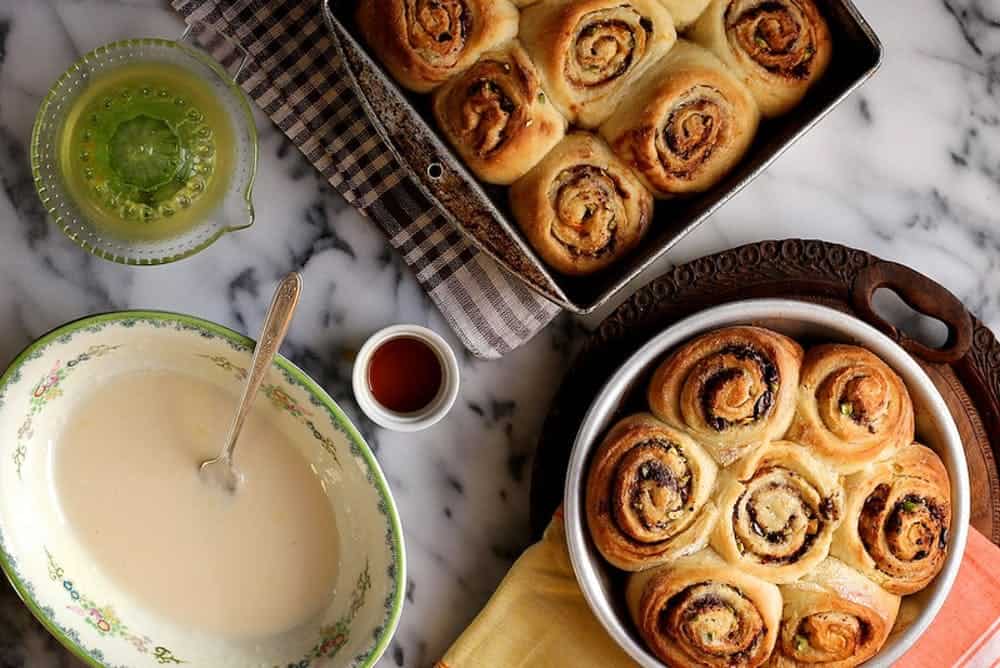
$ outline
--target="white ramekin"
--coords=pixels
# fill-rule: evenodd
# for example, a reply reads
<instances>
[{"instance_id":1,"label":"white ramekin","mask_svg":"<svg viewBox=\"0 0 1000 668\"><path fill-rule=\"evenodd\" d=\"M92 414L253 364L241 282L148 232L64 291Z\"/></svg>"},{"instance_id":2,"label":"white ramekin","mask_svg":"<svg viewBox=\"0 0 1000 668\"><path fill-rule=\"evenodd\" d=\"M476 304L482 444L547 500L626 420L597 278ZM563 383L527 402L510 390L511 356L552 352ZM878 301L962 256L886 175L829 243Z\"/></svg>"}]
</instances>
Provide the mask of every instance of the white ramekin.
<instances>
[{"instance_id":1,"label":"white ramekin","mask_svg":"<svg viewBox=\"0 0 1000 668\"><path fill-rule=\"evenodd\" d=\"M632 355L607 382L595 398L580 427L570 459L565 491L565 522L570 559L584 596L594 613L615 641L643 668L664 668L664 664L647 649L635 631L619 590L622 584L596 550L587 531L584 504L587 464L600 439L618 416L624 401L648 380L648 375L670 350L694 336L731 325L756 325L768 327L797 339L852 343L867 347L898 373L906 384L918 413L917 436L940 455L948 471L952 489L952 519L948 553L943 568L927 588L904 599L904 604L914 607L914 617L906 627L894 629L880 653L862 665L866 668L890 668L917 640L941 609L958 573L966 542L970 512L970 485L962 441L946 403L917 361L888 337L870 325L846 313L812 303L783 299L761 299L737 302L704 310L667 328Z\"/></svg>"},{"instance_id":2,"label":"white ramekin","mask_svg":"<svg viewBox=\"0 0 1000 668\"><path fill-rule=\"evenodd\" d=\"M401 324L385 328L372 335L361 348L354 363L352 381L356 401L367 417L383 428L403 432L412 432L425 429L437 423L449 412L457 397L460 383L460 371L454 351L440 335L429 329L418 325ZM382 344L391 339L403 337L415 338L427 344L437 356L442 369L442 382L437 396L422 410L410 413L400 413L389 410L380 404L372 394L368 380L368 368L373 354Z\"/></svg>"}]
</instances>

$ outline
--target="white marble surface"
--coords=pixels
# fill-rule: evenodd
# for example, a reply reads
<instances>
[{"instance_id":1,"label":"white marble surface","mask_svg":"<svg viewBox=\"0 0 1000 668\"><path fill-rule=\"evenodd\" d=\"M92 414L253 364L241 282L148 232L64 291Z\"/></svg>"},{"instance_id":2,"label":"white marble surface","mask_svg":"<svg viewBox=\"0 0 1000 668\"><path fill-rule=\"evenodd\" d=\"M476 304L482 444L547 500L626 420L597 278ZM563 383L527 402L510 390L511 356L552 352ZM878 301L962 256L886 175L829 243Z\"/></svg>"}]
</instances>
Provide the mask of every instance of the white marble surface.
<instances>
[{"instance_id":1,"label":"white marble surface","mask_svg":"<svg viewBox=\"0 0 1000 668\"><path fill-rule=\"evenodd\" d=\"M349 382L352 352L375 329L394 322L417 322L447 333L443 322L375 228L352 211L317 176L278 131L261 116L261 167L255 195L259 221L252 230L228 237L201 255L169 267L132 269L93 259L68 242L44 217L32 185L26 152L33 116L50 83L81 53L118 37L179 34L180 22L166 4L155 0L0 0L0 366L40 333L63 322L93 312L134 307L171 309L200 315L246 331L258 327L271 288L281 273L301 267L307 284L303 304L284 351L314 376L354 415ZM885 44L886 62L878 75L713 219L683 241L659 268L751 240L803 236L842 242L910 265L948 286L992 327L1000 325L1000 10L997 0L858 0ZM497 363L462 359L463 388L456 410L439 426L413 437L389 434L359 420L387 473L403 516L410 566L408 601L398 635L380 666L428 667L473 617L528 539L527 498L531 451L548 402L587 323L564 317L526 346ZM32 620L5 582L0 585L0 666L61 666L77 664Z\"/></svg>"}]
</instances>

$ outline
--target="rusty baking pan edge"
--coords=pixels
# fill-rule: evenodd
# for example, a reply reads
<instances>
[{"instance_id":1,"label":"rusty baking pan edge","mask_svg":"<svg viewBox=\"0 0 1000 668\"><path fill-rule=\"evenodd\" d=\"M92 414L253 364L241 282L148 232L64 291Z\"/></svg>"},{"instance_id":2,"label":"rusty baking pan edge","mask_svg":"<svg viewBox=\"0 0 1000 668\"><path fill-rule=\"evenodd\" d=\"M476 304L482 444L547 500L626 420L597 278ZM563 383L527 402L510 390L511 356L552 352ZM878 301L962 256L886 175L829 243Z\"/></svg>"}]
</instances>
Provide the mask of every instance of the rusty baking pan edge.
<instances>
[{"instance_id":1,"label":"rusty baking pan edge","mask_svg":"<svg viewBox=\"0 0 1000 668\"><path fill-rule=\"evenodd\" d=\"M408 132L405 123L422 122L392 81L367 54L335 16L329 6L334 0L321 0L323 14L354 91L371 124L401 167L425 197L480 250L486 253L533 291L545 298L574 312L580 312L549 274L544 264L519 233L513 233L497 221L498 212L492 210L492 204L486 209L475 207L482 202L489 202L489 198L474 177L455 156L451 174L434 156L440 155L449 156L450 149L435 135L425 128L423 137ZM388 115L375 110L387 111L386 105L373 103L372 90L381 91L381 97L394 96L397 105L393 112L403 110L406 115L403 123L396 124L397 132L393 133L382 119ZM452 200L456 202L456 208L465 208L465 216L456 216L450 207L425 183L426 179L441 181L450 176L458 181L452 185ZM402 150L399 144L408 140L420 141L427 140L431 147ZM421 169L413 165L416 155L430 156L427 164ZM436 169L441 176L434 178L431 171ZM470 220L478 221L476 225L470 225Z\"/></svg>"}]
</instances>

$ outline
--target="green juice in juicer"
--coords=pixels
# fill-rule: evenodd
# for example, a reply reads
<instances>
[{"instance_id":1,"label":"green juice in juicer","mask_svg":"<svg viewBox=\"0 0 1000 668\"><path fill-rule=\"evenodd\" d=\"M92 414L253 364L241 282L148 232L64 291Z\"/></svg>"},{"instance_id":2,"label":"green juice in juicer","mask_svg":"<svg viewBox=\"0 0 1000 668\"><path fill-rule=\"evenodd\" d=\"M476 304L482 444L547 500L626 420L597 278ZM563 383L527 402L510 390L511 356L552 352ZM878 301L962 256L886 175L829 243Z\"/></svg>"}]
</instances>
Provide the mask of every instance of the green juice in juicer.
<instances>
[{"instance_id":1,"label":"green juice in juicer","mask_svg":"<svg viewBox=\"0 0 1000 668\"><path fill-rule=\"evenodd\" d=\"M83 208L99 230L120 239L157 240L178 236L198 225L219 206L226 192L233 167L233 129L227 115L209 85L184 68L166 63L150 62L124 66L98 76L72 104L58 139L59 168L70 196Z\"/></svg>"}]
</instances>

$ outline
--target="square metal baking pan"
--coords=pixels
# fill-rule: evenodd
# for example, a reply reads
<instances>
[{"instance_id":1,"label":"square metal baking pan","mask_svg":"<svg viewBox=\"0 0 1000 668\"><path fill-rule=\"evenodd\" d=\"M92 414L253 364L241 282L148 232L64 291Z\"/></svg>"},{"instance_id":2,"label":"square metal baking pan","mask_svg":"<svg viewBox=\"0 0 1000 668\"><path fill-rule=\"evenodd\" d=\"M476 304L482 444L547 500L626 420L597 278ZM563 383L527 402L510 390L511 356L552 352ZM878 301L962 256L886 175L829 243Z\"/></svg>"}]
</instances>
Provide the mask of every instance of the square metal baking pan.
<instances>
[{"instance_id":1,"label":"square metal baking pan","mask_svg":"<svg viewBox=\"0 0 1000 668\"><path fill-rule=\"evenodd\" d=\"M457 154L435 130L427 97L404 91L369 54L357 35L353 11L361 0L322 0L322 12L351 79L351 83L372 123L400 163L424 193L454 225L466 232L472 241L537 292L574 313L585 314L598 308L767 168L786 149L809 130L877 70L882 60L881 42L850 0L816 0L829 24L834 42L834 54L826 75L812 87L802 102L786 116L763 121L746 158L714 188L694 197L657 202L650 231L635 252L604 270L587 277L569 277L550 270L526 241L510 211L506 188L481 183L468 171Z\"/></svg>"}]
</instances>

